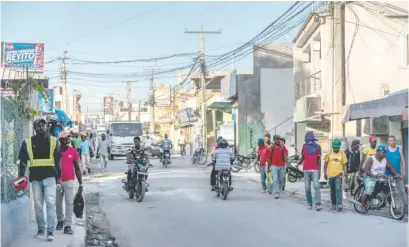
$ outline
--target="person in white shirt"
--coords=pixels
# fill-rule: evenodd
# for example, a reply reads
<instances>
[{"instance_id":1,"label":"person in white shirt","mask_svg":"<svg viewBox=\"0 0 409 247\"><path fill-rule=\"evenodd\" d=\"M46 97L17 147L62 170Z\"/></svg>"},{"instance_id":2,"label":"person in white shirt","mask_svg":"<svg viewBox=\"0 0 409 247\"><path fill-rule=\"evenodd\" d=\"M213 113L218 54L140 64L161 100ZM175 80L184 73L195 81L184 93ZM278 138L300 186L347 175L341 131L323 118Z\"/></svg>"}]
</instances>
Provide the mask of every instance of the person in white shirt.
<instances>
[{"instance_id":1,"label":"person in white shirt","mask_svg":"<svg viewBox=\"0 0 409 247\"><path fill-rule=\"evenodd\" d=\"M104 132L101 136L101 139L98 140L97 151L97 156L101 157L100 158L100 161L102 172L105 172L107 168L109 152L110 148L110 143L108 139L106 139L106 136Z\"/></svg>"},{"instance_id":2,"label":"person in white shirt","mask_svg":"<svg viewBox=\"0 0 409 247\"><path fill-rule=\"evenodd\" d=\"M181 156L185 156L185 138L183 134L183 130L180 134L179 141L178 143L180 148L180 152Z\"/></svg>"}]
</instances>

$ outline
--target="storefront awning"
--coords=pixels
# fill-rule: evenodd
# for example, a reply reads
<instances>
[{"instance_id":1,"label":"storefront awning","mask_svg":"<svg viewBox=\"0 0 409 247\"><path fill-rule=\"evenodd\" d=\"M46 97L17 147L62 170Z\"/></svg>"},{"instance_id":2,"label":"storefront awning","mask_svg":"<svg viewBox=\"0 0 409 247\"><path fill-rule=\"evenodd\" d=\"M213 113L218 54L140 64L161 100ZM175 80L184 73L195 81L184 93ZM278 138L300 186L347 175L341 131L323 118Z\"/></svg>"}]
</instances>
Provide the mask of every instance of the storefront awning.
<instances>
[{"instance_id":1,"label":"storefront awning","mask_svg":"<svg viewBox=\"0 0 409 247\"><path fill-rule=\"evenodd\" d=\"M341 112L341 119L343 124L349 121L357 120L362 119L374 117L389 116L402 116L402 112L408 104L408 88L389 95L385 97L379 99L363 102L348 105L344 106Z\"/></svg>"}]
</instances>

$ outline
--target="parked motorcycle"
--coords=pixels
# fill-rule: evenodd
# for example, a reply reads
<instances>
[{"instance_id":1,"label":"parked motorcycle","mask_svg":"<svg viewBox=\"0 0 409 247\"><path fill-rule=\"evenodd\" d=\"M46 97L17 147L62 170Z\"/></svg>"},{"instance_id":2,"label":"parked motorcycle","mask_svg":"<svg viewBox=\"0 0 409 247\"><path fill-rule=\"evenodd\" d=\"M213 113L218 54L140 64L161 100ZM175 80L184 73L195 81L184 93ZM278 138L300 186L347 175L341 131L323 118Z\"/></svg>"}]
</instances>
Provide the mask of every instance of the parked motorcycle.
<instances>
[{"instance_id":1,"label":"parked motorcycle","mask_svg":"<svg viewBox=\"0 0 409 247\"><path fill-rule=\"evenodd\" d=\"M149 164L147 164L146 160L142 159L137 159L139 160L131 160L134 165L130 172L131 172L130 180L129 184L126 178L122 180L123 185L123 189L128 192L129 196L129 199L134 199L132 198L136 197L137 202L142 202L144 198L145 192L147 192L147 187L149 187L149 185L146 181L148 177L148 169L153 166ZM128 171L124 173L128 175Z\"/></svg>"},{"instance_id":2,"label":"parked motorcycle","mask_svg":"<svg viewBox=\"0 0 409 247\"><path fill-rule=\"evenodd\" d=\"M170 164L170 152L169 150L165 150L163 153L162 162L164 168L167 168L167 165Z\"/></svg>"},{"instance_id":3,"label":"parked motorcycle","mask_svg":"<svg viewBox=\"0 0 409 247\"><path fill-rule=\"evenodd\" d=\"M193 164L199 163L197 164L201 165L204 165L206 163L208 156L202 145L201 147L197 148L194 153L191 159L192 163Z\"/></svg>"},{"instance_id":4,"label":"parked motorcycle","mask_svg":"<svg viewBox=\"0 0 409 247\"><path fill-rule=\"evenodd\" d=\"M304 174L303 171L299 170L298 167L298 163L300 160L300 155L297 148L293 145L291 145L294 149L295 150L295 154L288 157L288 160L286 166L286 171L285 169L286 176L289 182L294 183L299 179L304 178Z\"/></svg>"},{"instance_id":5,"label":"parked motorcycle","mask_svg":"<svg viewBox=\"0 0 409 247\"><path fill-rule=\"evenodd\" d=\"M260 173L260 168L259 163L257 159L257 155L255 151L255 149L252 150L254 151L250 154L246 156L242 155L239 154L235 155L235 159L233 162L232 167L232 171L236 173L241 171L243 169L247 171L248 172L252 167L258 173Z\"/></svg>"},{"instance_id":6,"label":"parked motorcycle","mask_svg":"<svg viewBox=\"0 0 409 247\"><path fill-rule=\"evenodd\" d=\"M362 201L361 199L365 189L363 176L358 178L359 184L358 188L351 203L353 203L354 209L359 213L364 213L368 210L380 210L385 207L389 204L389 210L391 215L393 219L397 220L401 220L404 218L406 211L406 205L403 198L399 194L397 190L397 183L400 179L400 177L385 177L382 182L377 182L374 189L373 193L367 197L367 208L365 209L362 208Z\"/></svg>"}]
</instances>

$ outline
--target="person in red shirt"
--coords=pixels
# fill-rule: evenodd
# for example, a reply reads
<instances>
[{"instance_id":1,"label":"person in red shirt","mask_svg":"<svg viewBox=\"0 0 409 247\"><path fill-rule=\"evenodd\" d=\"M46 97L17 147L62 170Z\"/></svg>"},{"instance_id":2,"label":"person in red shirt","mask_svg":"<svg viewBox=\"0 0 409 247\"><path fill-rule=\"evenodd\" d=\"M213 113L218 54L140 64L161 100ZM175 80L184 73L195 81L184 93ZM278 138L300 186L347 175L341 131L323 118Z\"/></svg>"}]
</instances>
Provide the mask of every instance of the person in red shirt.
<instances>
[{"instance_id":1,"label":"person in red shirt","mask_svg":"<svg viewBox=\"0 0 409 247\"><path fill-rule=\"evenodd\" d=\"M305 138L305 143L302 148L301 154L301 158L298 164L299 165L303 164L304 177L306 196L307 201L309 209L312 209L312 204L311 181L313 184L315 193L316 211L322 211L321 203L320 186L319 182L321 167L321 148L314 136L313 132L307 132Z\"/></svg>"},{"instance_id":2,"label":"person in red shirt","mask_svg":"<svg viewBox=\"0 0 409 247\"><path fill-rule=\"evenodd\" d=\"M271 154L270 147L265 144L264 139L260 138L258 141L258 148L259 146L257 153L258 153L258 157L260 164L260 174L262 189L262 193L266 193L267 189L270 194L272 193L272 186L268 178L268 167L270 163Z\"/></svg>"},{"instance_id":3,"label":"person in red shirt","mask_svg":"<svg viewBox=\"0 0 409 247\"><path fill-rule=\"evenodd\" d=\"M276 135L273 138L274 144L270 147L271 149L271 164L270 168L272 173L273 179L273 191L275 195L275 198L278 199L279 198L280 188L282 188L282 184L285 168L285 166L287 162L288 155L288 151L285 146L280 145L280 136Z\"/></svg>"},{"instance_id":4,"label":"person in red shirt","mask_svg":"<svg viewBox=\"0 0 409 247\"><path fill-rule=\"evenodd\" d=\"M61 155L61 178L62 184L60 188L57 187L56 200L56 210L58 223L57 224L56 230L61 230L64 226L64 234L74 234L71 228L72 220L73 209L74 193L74 184L75 176L77 177L79 184L78 192L82 193L82 179L80 166L78 162L79 161L79 157L78 153L75 148L71 147L68 135L64 132L60 132L59 135L60 148L59 151ZM65 198L65 216L64 218L63 205L63 201Z\"/></svg>"}]
</instances>

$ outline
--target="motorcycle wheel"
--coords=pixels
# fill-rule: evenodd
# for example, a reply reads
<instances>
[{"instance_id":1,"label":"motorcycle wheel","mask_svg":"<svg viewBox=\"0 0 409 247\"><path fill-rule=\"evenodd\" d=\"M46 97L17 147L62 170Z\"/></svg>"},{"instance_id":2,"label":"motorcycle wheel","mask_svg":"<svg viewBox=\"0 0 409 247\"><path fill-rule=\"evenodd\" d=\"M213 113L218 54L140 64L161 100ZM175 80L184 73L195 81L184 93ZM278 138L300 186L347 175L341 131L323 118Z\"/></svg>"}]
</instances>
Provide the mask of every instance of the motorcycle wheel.
<instances>
[{"instance_id":1,"label":"motorcycle wheel","mask_svg":"<svg viewBox=\"0 0 409 247\"><path fill-rule=\"evenodd\" d=\"M260 173L260 169L259 162L255 161L254 165L254 169L256 173Z\"/></svg>"},{"instance_id":2,"label":"motorcycle wheel","mask_svg":"<svg viewBox=\"0 0 409 247\"><path fill-rule=\"evenodd\" d=\"M166 168L167 168L168 162L169 162L167 157L166 159L165 157L164 166Z\"/></svg>"},{"instance_id":3,"label":"motorcycle wheel","mask_svg":"<svg viewBox=\"0 0 409 247\"><path fill-rule=\"evenodd\" d=\"M223 187L222 194L223 195L222 199L225 200L227 199L228 193L228 185L227 183L223 183Z\"/></svg>"},{"instance_id":4,"label":"motorcycle wheel","mask_svg":"<svg viewBox=\"0 0 409 247\"><path fill-rule=\"evenodd\" d=\"M290 172L287 176L288 181L292 183L295 183L297 181L297 177L292 175Z\"/></svg>"},{"instance_id":5,"label":"motorcycle wheel","mask_svg":"<svg viewBox=\"0 0 409 247\"><path fill-rule=\"evenodd\" d=\"M144 182L139 180L137 184L137 189L136 187L137 192L136 193L136 198L137 202L142 202L144 198L145 192L145 184Z\"/></svg>"},{"instance_id":6,"label":"motorcycle wheel","mask_svg":"<svg viewBox=\"0 0 409 247\"><path fill-rule=\"evenodd\" d=\"M356 192L354 196L354 200L358 202L361 202L361 198L363 193L364 193L364 188L359 189L357 192ZM361 205L357 204L354 203L353 205L356 212L363 214L365 210L363 209Z\"/></svg>"},{"instance_id":7,"label":"motorcycle wheel","mask_svg":"<svg viewBox=\"0 0 409 247\"><path fill-rule=\"evenodd\" d=\"M390 195L387 197L391 197L393 196L395 207L394 209L391 199L389 205L389 210L393 219L397 220L401 220L404 218L406 211L406 206L401 196L396 196Z\"/></svg>"},{"instance_id":8,"label":"motorcycle wheel","mask_svg":"<svg viewBox=\"0 0 409 247\"><path fill-rule=\"evenodd\" d=\"M234 166L231 166L232 172L236 173L240 172L241 169L238 168Z\"/></svg>"},{"instance_id":9,"label":"motorcycle wheel","mask_svg":"<svg viewBox=\"0 0 409 247\"><path fill-rule=\"evenodd\" d=\"M193 164L197 163L196 162L196 155L193 155L191 158L192 165Z\"/></svg>"},{"instance_id":10,"label":"motorcycle wheel","mask_svg":"<svg viewBox=\"0 0 409 247\"><path fill-rule=\"evenodd\" d=\"M198 162L199 165L204 165L207 161L207 155L206 153L202 153L197 162Z\"/></svg>"}]
</instances>

